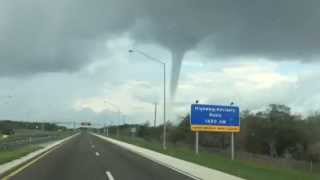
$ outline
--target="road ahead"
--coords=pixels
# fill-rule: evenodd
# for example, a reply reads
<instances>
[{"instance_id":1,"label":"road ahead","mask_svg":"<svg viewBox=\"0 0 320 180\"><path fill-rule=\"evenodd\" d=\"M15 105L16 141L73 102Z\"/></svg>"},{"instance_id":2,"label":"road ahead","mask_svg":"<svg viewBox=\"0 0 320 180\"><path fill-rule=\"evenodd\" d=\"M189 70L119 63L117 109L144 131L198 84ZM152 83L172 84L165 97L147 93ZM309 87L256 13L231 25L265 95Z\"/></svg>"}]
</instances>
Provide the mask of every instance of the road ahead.
<instances>
[{"instance_id":1,"label":"road ahead","mask_svg":"<svg viewBox=\"0 0 320 180\"><path fill-rule=\"evenodd\" d=\"M86 133L81 133L81 134L63 144L63 145L52 151L37 161L13 176L9 179L16 180L95 180L164 180L190 180L192 179L177 172L128 151L90 134Z\"/></svg>"}]
</instances>

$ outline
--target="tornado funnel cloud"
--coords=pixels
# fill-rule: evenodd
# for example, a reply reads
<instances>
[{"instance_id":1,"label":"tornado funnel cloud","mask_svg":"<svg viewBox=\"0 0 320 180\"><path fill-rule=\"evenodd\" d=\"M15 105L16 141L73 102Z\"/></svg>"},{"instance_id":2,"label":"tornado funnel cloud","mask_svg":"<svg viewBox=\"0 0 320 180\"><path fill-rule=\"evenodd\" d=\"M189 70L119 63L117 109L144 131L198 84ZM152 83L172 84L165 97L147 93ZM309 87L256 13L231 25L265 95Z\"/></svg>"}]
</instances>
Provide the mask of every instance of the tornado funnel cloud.
<instances>
[{"instance_id":1,"label":"tornado funnel cloud","mask_svg":"<svg viewBox=\"0 0 320 180\"><path fill-rule=\"evenodd\" d=\"M182 59L183 61L184 53L182 52L175 52L173 53L172 54L172 64L171 75L170 88L170 92L171 100L174 100L176 93L176 92L178 85L179 78L181 69Z\"/></svg>"}]
</instances>

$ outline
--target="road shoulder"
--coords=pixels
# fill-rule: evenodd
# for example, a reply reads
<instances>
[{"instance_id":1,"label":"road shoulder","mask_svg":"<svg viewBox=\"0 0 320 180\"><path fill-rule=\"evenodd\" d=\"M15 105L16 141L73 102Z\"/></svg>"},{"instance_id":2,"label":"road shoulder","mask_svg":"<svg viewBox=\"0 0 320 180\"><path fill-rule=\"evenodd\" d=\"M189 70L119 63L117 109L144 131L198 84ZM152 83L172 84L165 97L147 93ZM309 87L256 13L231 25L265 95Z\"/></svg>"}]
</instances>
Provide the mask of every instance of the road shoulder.
<instances>
[{"instance_id":1,"label":"road shoulder","mask_svg":"<svg viewBox=\"0 0 320 180\"><path fill-rule=\"evenodd\" d=\"M205 167L197 164L186 161L166 155L147 149L137 146L123 142L103 136L96 134L92 134L94 135L109 142L117 145L128 150L144 157L162 165L195 179L210 180L214 179L233 180L242 180L244 179L231 175L227 174L223 172Z\"/></svg>"}]
</instances>

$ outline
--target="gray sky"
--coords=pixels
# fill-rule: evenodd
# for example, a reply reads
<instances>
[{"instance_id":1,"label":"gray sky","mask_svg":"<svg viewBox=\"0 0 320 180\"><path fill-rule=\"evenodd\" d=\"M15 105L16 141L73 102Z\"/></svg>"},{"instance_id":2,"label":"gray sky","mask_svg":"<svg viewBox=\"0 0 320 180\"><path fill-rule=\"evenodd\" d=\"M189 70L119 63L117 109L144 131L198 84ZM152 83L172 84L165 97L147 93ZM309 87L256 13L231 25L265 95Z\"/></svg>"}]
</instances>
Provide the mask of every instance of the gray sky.
<instances>
[{"instance_id":1,"label":"gray sky","mask_svg":"<svg viewBox=\"0 0 320 180\"><path fill-rule=\"evenodd\" d=\"M169 119L174 120L179 116L188 112L190 103L197 99L204 103L225 104L233 101L244 109L258 110L271 103L282 103L292 106L294 112L306 113L320 109L320 90L318 63L320 42L319 1L313 0L302 1L298 0L259 0L255 1L219 0L164 0L160 1L140 0L131 1L127 0L60 0L54 1L32 0L27 2L16 0L0 0L0 119L44 120L49 121L92 121L114 123L115 109L102 102L106 99L120 106L122 111L127 115L127 121L139 123L152 120L152 102L162 103L162 70L158 64L150 62L137 54L127 54L129 48L135 48L143 51L168 63L170 70L168 74L168 94L170 94Z\"/></svg>"}]
</instances>

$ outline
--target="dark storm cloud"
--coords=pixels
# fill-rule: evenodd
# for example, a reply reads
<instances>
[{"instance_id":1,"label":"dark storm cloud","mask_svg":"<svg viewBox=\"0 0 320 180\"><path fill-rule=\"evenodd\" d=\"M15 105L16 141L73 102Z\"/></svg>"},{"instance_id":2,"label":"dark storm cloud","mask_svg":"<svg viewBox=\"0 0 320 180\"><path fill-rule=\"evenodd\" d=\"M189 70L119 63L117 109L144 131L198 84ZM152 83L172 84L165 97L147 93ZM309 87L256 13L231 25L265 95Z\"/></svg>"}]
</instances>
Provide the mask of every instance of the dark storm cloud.
<instances>
[{"instance_id":1,"label":"dark storm cloud","mask_svg":"<svg viewBox=\"0 0 320 180\"><path fill-rule=\"evenodd\" d=\"M271 0L267 1L250 1L251 3L241 4L239 0L238 6L229 9L232 18L229 22L229 25L224 26L221 30L210 35L211 42L209 43L213 53L226 56L260 56L278 60L284 59L287 60L297 60L307 61L312 59L319 55L320 41L320 23L316 21L320 16L319 10L320 2L311 0L303 1L293 0L295 1L278 1Z\"/></svg>"},{"instance_id":2,"label":"dark storm cloud","mask_svg":"<svg viewBox=\"0 0 320 180\"><path fill-rule=\"evenodd\" d=\"M119 4L115 1L88 1L84 0L50 1L45 2L41 0L21 1L14 0L10 1L0 0L0 59L1 63L0 70L0 75L16 75L31 74L43 72L76 71L94 60L94 56L105 50L105 40L115 34L120 33L127 29L130 23L127 21L133 17L124 13L126 12L118 13L119 9L125 10L125 5Z\"/></svg>"},{"instance_id":3,"label":"dark storm cloud","mask_svg":"<svg viewBox=\"0 0 320 180\"><path fill-rule=\"evenodd\" d=\"M320 23L317 21L320 17L320 2L316 0L309 0L305 1L295 0L260 0L256 1L248 0L227 0L189 1L181 0L171 1L146 1L144 6L146 14L141 21L144 26L137 29L134 37L140 40L147 40L161 44L174 52L185 51L195 47L200 41L205 40L207 46L207 50L213 51L218 55L234 56L251 55L275 57L288 59L293 58L309 58L319 54L320 41Z\"/></svg>"},{"instance_id":4,"label":"dark storm cloud","mask_svg":"<svg viewBox=\"0 0 320 180\"><path fill-rule=\"evenodd\" d=\"M124 32L129 32L131 38L138 43L153 43L163 46L172 52L173 65L171 83L171 91L173 95L179 77L181 62L186 51L197 47L199 51L214 56L228 57L249 56L266 57L275 60L296 60L307 61L316 59L319 55L320 39L320 24L318 20L320 16L320 1L316 0L227 0L163 0L159 1L143 0L81 0L51 1L33 0L28 2L13 0L8 1L2 0L0 4L0 57L1 63L0 70L1 74L20 74L53 71L75 71L91 62L96 54L103 50L103 43L110 38Z\"/></svg>"}]
</instances>

